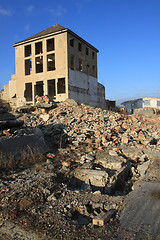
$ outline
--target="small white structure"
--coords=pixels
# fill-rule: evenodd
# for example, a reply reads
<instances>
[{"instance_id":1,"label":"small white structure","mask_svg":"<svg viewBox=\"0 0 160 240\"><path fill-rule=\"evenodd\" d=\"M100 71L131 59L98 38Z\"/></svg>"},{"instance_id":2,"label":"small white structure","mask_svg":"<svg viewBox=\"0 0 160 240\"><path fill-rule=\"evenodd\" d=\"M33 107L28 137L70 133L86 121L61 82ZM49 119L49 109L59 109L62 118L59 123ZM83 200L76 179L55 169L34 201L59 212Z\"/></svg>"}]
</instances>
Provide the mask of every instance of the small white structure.
<instances>
[{"instance_id":1,"label":"small white structure","mask_svg":"<svg viewBox=\"0 0 160 240\"><path fill-rule=\"evenodd\" d=\"M126 107L127 113L132 114L133 114L134 109L145 108L156 108L160 109L160 98L144 97L146 98L141 98L133 100L131 100L120 103Z\"/></svg>"}]
</instances>

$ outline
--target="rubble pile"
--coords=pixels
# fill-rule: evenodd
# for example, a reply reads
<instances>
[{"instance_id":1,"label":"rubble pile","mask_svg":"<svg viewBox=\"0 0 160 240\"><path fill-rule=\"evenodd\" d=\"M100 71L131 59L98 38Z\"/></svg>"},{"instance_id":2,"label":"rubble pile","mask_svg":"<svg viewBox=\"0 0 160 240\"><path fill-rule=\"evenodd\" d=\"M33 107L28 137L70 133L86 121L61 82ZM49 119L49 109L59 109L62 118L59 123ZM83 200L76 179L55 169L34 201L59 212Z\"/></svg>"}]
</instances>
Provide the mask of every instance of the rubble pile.
<instances>
[{"instance_id":1,"label":"rubble pile","mask_svg":"<svg viewBox=\"0 0 160 240\"><path fill-rule=\"evenodd\" d=\"M124 205L123 201L127 194L134 189L134 182L143 178L154 181L158 181L158 174L151 174L148 170L153 168L153 161L160 158L160 127L158 118L152 125L150 118L140 116L132 115L131 116L91 107L83 104L79 105L71 99L67 99L65 102L50 104L47 98L42 99L37 97L37 104L34 108L19 108L18 113L14 113L18 121L24 121L23 126L10 128L9 126L1 130L0 135L0 139L8 139L36 134L45 140L46 151L44 150L46 161L16 173L14 171L0 180L0 202L1 216L4 220L11 219L29 228L33 227L44 234L46 234L48 239L53 236L59 239L73 239L76 233L77 239L92 237L90 239L104 238L107 235L115 240L117 237L118 221L120 213ZM102 228L96 229L93 225L101 225Z\"/></svg>"}]
</instances>

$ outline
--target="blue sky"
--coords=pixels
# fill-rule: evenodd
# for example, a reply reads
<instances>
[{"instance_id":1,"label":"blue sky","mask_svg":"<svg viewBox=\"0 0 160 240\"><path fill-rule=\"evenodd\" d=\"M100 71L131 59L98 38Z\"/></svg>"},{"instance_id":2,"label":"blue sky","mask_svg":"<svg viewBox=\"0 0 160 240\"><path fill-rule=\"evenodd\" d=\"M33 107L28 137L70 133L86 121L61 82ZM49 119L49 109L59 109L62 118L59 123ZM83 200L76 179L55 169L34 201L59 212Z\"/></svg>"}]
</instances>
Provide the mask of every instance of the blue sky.
<instances>
[{"instance_id":1,"label":"blue sky","mask_svg":"<svg viewBox=\"0 0 160 240\"><path fill-rule=\"evenodd\" d=\"M0 0L0 30L1 34L0 41L0 89L11 79L11 75L15 73L15 57L13 44L45 29L57 23L71 30L83 38L99 50L98 57L98 81L106 86L106 98L118 101L148 96L160 97L160 0L98 0L42 0Z\"/></svg>"}]
</instances>

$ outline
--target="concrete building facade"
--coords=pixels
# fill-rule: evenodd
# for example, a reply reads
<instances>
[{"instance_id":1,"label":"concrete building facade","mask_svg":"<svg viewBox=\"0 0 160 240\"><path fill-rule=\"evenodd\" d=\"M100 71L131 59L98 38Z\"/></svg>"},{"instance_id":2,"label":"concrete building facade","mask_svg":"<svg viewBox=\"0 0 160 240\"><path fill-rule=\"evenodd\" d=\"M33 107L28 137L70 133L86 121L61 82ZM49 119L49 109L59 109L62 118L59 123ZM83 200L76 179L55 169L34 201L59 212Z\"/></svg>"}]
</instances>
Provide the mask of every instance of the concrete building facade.
<instances>
[{"instance_id":1,"label":"concrete building facade","mask_svg":"<svg viewBox=\"0 0 160 240\"><path fill-rule=\"evenodd\" d=\"M146 97L145 98L141 98L133 100L122 102L124 103L120 103L126 107L127 113L131 114L135 112L134 111L135 109L144 108L153 108L160 109L160 98L156 98Z\"/></svg>"},{"instance_id":2,"label":"concrete building facade","mask_svg":"<svg viewBox=\"0 0 160 240\"><path fill-rule=\"evenodd\" d=\"M15 74L9 82L8 89L8 96L10 101L15 102L16 106L27 104L34 104L36 95L40 96L47 95L51 101L63 101L68 98L72 98L79 103L83 103L98 107L104 108L105 104L105 87L97 81L97 56L98 50L80 37L67 28L65 28L58 24L57 24L43 31L28 38L13 45L15 48Z\"/></svg>"}]
</instances>

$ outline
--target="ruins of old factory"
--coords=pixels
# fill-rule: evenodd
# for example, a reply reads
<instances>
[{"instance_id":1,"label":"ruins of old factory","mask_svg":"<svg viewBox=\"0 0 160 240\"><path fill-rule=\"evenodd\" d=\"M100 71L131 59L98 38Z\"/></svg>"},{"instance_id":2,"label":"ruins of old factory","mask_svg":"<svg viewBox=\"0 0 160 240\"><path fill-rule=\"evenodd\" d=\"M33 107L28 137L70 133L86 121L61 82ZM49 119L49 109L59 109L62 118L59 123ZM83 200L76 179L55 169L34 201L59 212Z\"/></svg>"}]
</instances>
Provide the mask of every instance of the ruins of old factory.
<instances>
[{"instance_id":1,"label":"ruins of old factory","mask_svg":"<svg viewBox=\"0 0 160 240\"><path fill-rule=\"evenodd\" d=\"M35 103L35 97L36 95L40 96L47 95L51 101L63 101L68 98L74 99L77 103L84 103L96 107L104 108L105 104L105 87L97 81L97 56L98 50L73 32L67 28L65 28L58 24L57 24L49 28L13 45L15 48L15 73L7 85L4 85L3 98L4 100L8 100L17 107L26 104L31 105Z\"/></svg>"}]
</instances>

